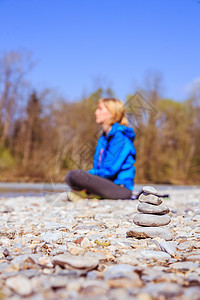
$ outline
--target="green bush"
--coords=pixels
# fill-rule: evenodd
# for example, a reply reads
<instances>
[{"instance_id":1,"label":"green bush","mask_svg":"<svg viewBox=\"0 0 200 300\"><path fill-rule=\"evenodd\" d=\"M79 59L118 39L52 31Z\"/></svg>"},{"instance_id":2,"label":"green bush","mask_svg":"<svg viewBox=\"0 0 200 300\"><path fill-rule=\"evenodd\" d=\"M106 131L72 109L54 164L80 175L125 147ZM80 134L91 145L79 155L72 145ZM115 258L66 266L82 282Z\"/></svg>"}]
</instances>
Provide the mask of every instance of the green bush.
<instances>
[{"instance_id":1,"label":"green bush","mask_svg":"<svg viewBox=\"0 0 200 300\"><path fill-rule=\"evenodd\" d=\"M13 156L11 154L9 149L5 148L0 148L0 170L6 170L10 169L14 167L15 163Z\"/></svg>"}]
</instances>

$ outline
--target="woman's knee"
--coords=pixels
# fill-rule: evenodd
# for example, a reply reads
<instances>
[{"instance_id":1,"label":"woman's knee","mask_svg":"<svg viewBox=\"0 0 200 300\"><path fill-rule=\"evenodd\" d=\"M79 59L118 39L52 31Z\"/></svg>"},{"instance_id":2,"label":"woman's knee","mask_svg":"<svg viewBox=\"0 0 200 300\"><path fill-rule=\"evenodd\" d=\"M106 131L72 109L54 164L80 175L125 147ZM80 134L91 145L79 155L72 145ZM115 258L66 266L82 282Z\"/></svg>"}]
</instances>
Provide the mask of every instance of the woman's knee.
<instances>
[{"instance_id":1,"label":"woman's knee","mask_svg":"<svg viewBox=\"0 0 200 300\"><path fill-rule=\"evenodd\" d=\"M73 171L69 171L67 174L65 179L67 184L69 184L71 186L75 184L76 183L77 175L78 175L80 170L71 170Z\"/></svg>"},{"instance_id":2,"label":"woman's knee","mask_svg":"<svg viewBox=\"0 0 200 300\"><path fill-rule=\"evenodd\" d=\"M69 171L66 175L66 176L65 180L67 184L71 185L72 184L73 176L74 178L73 173L75 171Z\"/></svg>"}]
</instances>

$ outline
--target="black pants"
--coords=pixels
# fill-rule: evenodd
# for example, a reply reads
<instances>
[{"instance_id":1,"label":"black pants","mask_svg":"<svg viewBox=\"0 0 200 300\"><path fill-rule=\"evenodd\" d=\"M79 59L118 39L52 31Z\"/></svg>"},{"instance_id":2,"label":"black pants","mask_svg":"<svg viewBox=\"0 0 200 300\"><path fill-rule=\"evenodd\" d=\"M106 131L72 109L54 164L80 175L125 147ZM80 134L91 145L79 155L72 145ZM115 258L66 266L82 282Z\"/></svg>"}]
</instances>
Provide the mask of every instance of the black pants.
<instances>
[{"instance_id":1,"label":"black pants","mask_svg":"<svg viewBox=\"0 0 200 300\"><path fill-rule=\"evenodd\" d=\"M89 194L94 194L99 196L103 198L112 199L127 199L131 198L132 193L133 192L128 189L115 184L111 181L102 177L90 174L87 172L83 170L73 170L68 173L66 177L66 181L67 183L72 189L77 190L81 190L85 189Z\"/></svg>"}]
</instances>

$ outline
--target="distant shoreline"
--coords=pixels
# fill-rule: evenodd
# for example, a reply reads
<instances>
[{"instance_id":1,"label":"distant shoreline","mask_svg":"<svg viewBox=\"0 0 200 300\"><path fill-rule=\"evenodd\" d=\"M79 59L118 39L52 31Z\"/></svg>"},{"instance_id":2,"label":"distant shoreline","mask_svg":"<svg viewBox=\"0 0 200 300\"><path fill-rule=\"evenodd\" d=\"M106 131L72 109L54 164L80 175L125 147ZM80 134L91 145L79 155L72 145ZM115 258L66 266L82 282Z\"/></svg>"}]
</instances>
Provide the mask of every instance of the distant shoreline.
<instances>
[{"instance_id":1,"label":"distant shoreline","mask_svg":"<svg viewBox=\"0 0 200 300\"><path fill-rule=\"evenodd\" d=\"M66 184L62 183L23 183L11 182L9 183L5 182L0 182L0 197L8 197L29 196L43 196L46 194L65 192L70 189ZM173 185L165 184L167 185L161 184L150 184L157 188L158 191L165 191L167 190L169 192L175 190L181 190L179 191L188 190L198 190L198 188L200 192L200 186L194 185ZM140 191L145 184L135 184L134 188L133 193L136 193Z\"/></svg>"}]
</instances>

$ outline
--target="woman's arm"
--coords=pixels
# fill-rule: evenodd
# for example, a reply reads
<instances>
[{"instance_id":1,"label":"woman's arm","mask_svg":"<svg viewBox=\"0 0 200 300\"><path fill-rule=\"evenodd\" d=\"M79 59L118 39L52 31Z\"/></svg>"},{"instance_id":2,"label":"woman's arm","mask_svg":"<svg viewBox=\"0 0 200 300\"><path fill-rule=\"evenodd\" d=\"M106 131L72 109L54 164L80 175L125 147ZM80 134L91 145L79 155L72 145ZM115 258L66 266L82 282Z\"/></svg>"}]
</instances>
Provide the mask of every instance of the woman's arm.
<instances>
[{"instance_id":1,"label":"woman's arm","mask_svg":"<svg viewBox=\"0 0 200 300\"><path fill-rule=\"evenodd\" d=\"M90 172L88 173L95 175L95 171L98 167L100 153L102 144L101 139L100 137L97 143L97 147L96 145L95 152L93 162L93 168L87 172Z\"/></svg>"},{"instance_id":2,"label":"woman's arm","mask_svg":"<svg viewBox=\"0 0 200 300\"><path fill-rule=\"evenodd\" d=\"M124 162L130 153L134 156L136 152L132 142L121 132L117 132L114 136L109 143L109 146L104 155L104 159L102 167L98 169L93 167L91 174L106 178L110 178L115 176L120 170Z\"/></svg>"}]
</instances>

